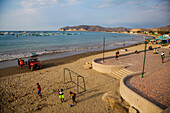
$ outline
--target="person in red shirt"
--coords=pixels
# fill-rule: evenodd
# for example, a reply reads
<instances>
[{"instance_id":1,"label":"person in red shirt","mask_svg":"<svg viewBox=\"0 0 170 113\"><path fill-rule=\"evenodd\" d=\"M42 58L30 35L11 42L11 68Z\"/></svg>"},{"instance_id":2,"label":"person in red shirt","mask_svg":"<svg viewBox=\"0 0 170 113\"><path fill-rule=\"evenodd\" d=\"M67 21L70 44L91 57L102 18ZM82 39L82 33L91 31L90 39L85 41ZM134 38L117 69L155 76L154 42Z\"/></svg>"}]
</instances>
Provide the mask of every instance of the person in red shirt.
<instances>
[{"instance_id":1,"label":"person in red shirt","mask_svg":"<svg viewBox=\"0 0 170 113\"><path fill-rule=\"evenodd\" d=\"M22 68L24 64L21 58L19 60L20 68Z\"/></svg>"},{"instance_id":2,"label":"person in red shirt","mask_svg":"<svg viewBox=\"0 0 170 113\"><path fill-rule=\"evenodd\" d=\"M41 88L38 82L37 85L38 94L40 97L41 99L42 97L41 92Z\"/></svg>"}]
</instances>

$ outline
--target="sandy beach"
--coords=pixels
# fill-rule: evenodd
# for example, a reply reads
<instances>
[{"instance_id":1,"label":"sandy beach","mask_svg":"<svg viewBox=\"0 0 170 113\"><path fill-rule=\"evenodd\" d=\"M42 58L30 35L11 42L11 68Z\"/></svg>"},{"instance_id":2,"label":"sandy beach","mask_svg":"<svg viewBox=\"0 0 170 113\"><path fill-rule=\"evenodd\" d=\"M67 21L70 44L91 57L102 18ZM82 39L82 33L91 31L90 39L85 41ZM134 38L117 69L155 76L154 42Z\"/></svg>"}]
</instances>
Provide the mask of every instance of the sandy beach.
<instances>
[{"instance_id":1,"label":"sandy beach","mask_svg":"<svg viewBox=\"0 0 170 113\"><path fill-rule=\"evenodd\" d=\"M1 100L0 104L1 108L1 112L6 112L4 113L13 112L39 112L44 113L48 112L57 113L61 112L68 113L72 112L85 113L90 113L88 112L95 113L120 113L114 109L110 109L107 103L102 100L102 96L107 92L117 92L114 94L119 95L119 86L120 80L116 78L104 73L100 73L94 70L90 69L84 69L83 66L86 62L89 62L96 58L100 58L103 56L102 51L96 52L87 53L59 59L42 62L42 70L32 71L32 72L25 69L22 70L17 67L13 67L0 70L0 76L1 74L0 80ZM83 93L77 95L77 102L79 102L72 107L68 106L73 103L69 96L69 91L76 91L76 86L71 83L63 84L63 68L68 68L73 71L81 75L85 78L86 89L87 91ZM141 51L144 49L144 44L142 44L137 46L127 47L128 51L120 51L120 54L131 53L136 50ZM57 90L62 88L64 89L65 98L65 102L61 103L59 99L57 94ZM37 83L39 83L42 89L42 98L40 99L37 94ZM104 55L107 57L111 56L115 56L116 50L110 50ZM154 47L158 47L158 45L151 45ZM68 74L65 79L68 80ZM136 67L140 69L140 66Z\"/></svg>"},{"instance_id":2,"label":"sandy beach","mask_svg":"<svg viewBox=\"0 0 170 113\"><path fill-rule=\"evenodd\" d=\"M169 13L170 0L141 0L137 1L133 0L60 0L0 0L0 113L165 113L170 113L170 51L170 20Z\"/></svg>"}]
</instances>

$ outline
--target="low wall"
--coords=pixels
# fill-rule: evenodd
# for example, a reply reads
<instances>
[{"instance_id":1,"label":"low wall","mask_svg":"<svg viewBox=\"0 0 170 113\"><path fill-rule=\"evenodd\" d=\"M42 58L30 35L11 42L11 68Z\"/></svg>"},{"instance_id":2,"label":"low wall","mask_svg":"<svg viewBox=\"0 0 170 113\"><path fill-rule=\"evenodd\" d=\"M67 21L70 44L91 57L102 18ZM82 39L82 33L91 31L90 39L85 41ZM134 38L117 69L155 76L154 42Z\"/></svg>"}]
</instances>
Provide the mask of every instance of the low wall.
<instances>
[{"instance_id":1,"label":"low wall","mask_svg":"<svg viewBox=\"0 0 170 113\"><path fill-rule=\"evenodd\" d=\"M130 75L128 75L122 78L120 82L120 93L122 97L123 98L132 106L133 106L137 109L142 113L160 113L164 110L162 109L149 101L136 93L126 86L126 81L133 77L134 76L141 75L141 72L136 72L138 73L134 73Z\"/></svg>"},{"instance_id":2,"label":"low wall","mask_svg":"<svg viewBox=\"0 0 170 113\"><path fill-rule=\"evenodd\" d=\"M125 65L104 65L97 62L98 61L102 60L102 58L97 58L99 59L96 59L92 61L92 65L93 69L99 72L106 73L112 73L114 71L121 70L119 69L124 69L125 67ZM106 59L106 58L105 57L105 59Z\"/></svg>"}]
</instances>

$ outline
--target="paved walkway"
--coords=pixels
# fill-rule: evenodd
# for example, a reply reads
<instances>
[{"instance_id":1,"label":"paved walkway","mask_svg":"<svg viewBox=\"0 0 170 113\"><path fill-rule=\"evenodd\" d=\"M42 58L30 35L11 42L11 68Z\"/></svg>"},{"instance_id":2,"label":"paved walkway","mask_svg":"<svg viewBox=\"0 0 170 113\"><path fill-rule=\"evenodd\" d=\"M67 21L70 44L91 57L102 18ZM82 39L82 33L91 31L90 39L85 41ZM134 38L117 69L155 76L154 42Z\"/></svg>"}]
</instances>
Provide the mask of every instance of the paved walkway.
<instances>
[{"instance_id":1,"label":"paved walkway","mask_svg":"<svg viewBox=\"0 0 170 113\"><path fill-rule=\"evenodd\" d=\"M169 53L170 49L159 48L159 54L153 54L153 51L147 51L146 59L145 70L144 78L138 77L134 77L130 80L130 84L128 87L132 88L131 89L139 94L145 98L149 100L154 103L160 107L164 109L170 106L170 74L168 70L170 70L170 57ZM114 60L116 59L112 58L105 60L104 64L106 65L110 65L115 64L115 65L124 64L126 65L127 69L135 72L138 71L142 71L143 67L143 62L144 52L137 54L133 54L125 56L119 57L119 60ZM165 63L162 63L161 61L161 57L160 55L161 51L164 51L165 53Z\"/></svg>"}]
</instances>

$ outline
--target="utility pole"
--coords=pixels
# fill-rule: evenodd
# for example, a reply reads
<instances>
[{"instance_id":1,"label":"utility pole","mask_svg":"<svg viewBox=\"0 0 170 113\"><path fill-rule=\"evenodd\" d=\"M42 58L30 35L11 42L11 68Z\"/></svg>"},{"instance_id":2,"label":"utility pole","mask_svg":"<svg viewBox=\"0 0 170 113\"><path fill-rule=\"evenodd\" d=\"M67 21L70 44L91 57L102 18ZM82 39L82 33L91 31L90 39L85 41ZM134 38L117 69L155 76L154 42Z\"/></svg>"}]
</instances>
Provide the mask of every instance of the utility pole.
<instances>
[{"instance_id":1,"label":"utility pole","mask_svg":"<svg viewBox=\"0 0 170 113\"><path fill-rule=\"evenodd\" d=\"M145 41L145 47L144 56L143 69L142 74L142 78L144 78L144 75L143 77L144 73L145 63L146 55L147 43L146 39Z\"/></svg>"}]
</instances>

